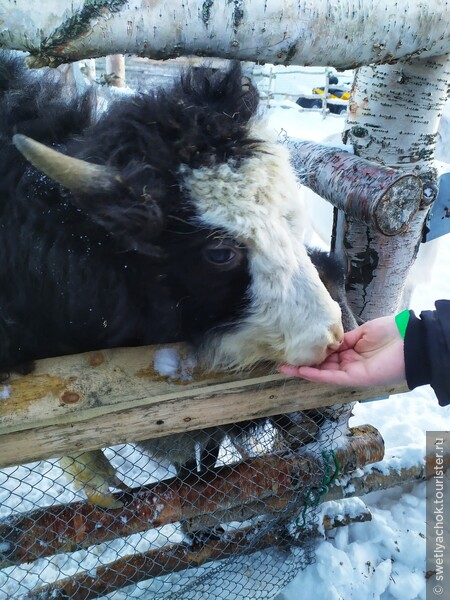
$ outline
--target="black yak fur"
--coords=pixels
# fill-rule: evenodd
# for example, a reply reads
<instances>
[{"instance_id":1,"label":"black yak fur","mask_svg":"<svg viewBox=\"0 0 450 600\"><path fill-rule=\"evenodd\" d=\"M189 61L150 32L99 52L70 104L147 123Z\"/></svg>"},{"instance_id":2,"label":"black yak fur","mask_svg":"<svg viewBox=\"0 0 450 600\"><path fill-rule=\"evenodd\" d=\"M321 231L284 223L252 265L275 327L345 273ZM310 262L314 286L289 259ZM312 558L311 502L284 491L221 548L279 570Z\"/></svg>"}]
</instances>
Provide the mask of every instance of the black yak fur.
<instances>
[{"instance_id":1,"label":"black yak fur","mask_svg":"<svg viewBox=\"0 0 450 600\"><path fill-rule=\"evenodd\" d=\"M68 90L57 71L36 75L25 70L21 60L3 55L0 60L0 373L17 370L37 359L106 348L186 341L196 344L211 330L235 328L249 303L250 270L247 249L236 243L231 252L240 255L236 268L227 268L230 246L217 247L216 237L223 238L227 234L197 222L195 210L180 182L179 165L194 170L230 162L237 170L241 162L252 156L260 141L250 134L248 124L258 109L257 90L242 75L239 64L233 64L226 73L204 68L188 70L172 88L116 100L106 112L98 117L96 96L91 91L80 97ZM107 166L119 174L113 189L86 192L69 191L32 166L12 144L13 134L23 134L72 157ZM179 469L195 455L195 442L211 453L212 465L224 434L233 434L233 427L208 430L189 445L187 435L166 437L143 445L161 455L169 455ZM333 298L340 303L345 319L347 312L341 267L322 252L310 255ZM170 452L178 444L182 450Z\"/></svg>"},{"instance_id":2,"label":"black yak fur","mask_svg":"<svg viewBox=\"0 0 450 600\"><path fill-rule=\"evenodd\" d=\"M215 232L191 225L192 209L183 199L175 171L181 162L192 167L215 164L231 156L238 160L252 152L253 140L247 138L246 124L257 108L257 95L252 85L242 90L239 66L235 64L226 77L202 69L189 71L170 92L160 91L119 100L96 122L96 98L91 94L68 101L64 86L52 72L43 78L26 73L18 60L4 58L0 65L0 110L2 143L0 165L0 370L5 371L32 360L101 348L194 340L210 327L233 320L237 309L243 309L249 278L245 258L238 270L220 271L204 258L205 240ZM122 177L115 194L72 195L31 166L11 144L13 133L21 133L76 157L118 168ZM144 185L150 192L142 198Z\"/></svg>"}]
</instances>

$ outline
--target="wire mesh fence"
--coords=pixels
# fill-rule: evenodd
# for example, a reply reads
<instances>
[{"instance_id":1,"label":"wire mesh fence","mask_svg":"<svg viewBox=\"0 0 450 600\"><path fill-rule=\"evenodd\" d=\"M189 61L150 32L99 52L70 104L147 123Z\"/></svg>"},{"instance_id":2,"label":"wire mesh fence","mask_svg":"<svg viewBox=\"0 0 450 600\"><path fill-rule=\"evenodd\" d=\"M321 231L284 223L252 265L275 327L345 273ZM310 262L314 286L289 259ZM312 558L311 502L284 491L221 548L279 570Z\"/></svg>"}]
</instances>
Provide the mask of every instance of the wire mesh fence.
<instances>
[{"instance_id":1,"label":"wire mesh fence","mask_svg":"<svg viewBox=\"0 0 450 600\"><path fill-rule=\"evenodd\" d=\"M152 443L129 444L92 452L5 469L0 472L0 599L21 598L114 598L196 599L205 598L274 598L296 573L314 560L314 537L318 532L317 506L321 496L338 473L339 465L359 462L348 458L348 439L340 433L346 429L350 405L334 408L316 409L225 427L159 438L168 448L180 444L194 453L182 466L149 454Z\"/></svg>"}]
</instances>

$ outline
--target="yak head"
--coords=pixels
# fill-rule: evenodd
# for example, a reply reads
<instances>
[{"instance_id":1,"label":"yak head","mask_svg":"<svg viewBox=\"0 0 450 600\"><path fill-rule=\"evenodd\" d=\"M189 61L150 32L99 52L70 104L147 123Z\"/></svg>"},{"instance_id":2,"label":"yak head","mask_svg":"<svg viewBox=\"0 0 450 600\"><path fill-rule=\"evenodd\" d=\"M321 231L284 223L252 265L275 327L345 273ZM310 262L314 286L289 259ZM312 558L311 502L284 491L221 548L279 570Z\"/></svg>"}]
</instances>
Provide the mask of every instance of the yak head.
<instances>
[{"instance_id":1,"label":"yak head","mask_svg":"<svg viewBox=\"0 0 450 600\"><path fill-rule=\"evenodd\" d=\"M139 94L117 102L81 135L65 143L64 152L43 145L25 136L15 135L15 145L33 165L61 187L61 194L98 228L106 231L110 239L141 266L128 281L134 287L129 293L138 296L143 288L148 290L148 329L155 318L154 307L157 302L174 318L176 333L167 334L168 339L146 337L151 343L185 338L198 344L205 363L211 367L242 368L265 360L307 365L319 362L343 340L340 307L329 295L303 244L305 219L288 153L257 113L257 92L236 63L225 73L197 67L185 73L173 88L152 94Z\"/></svg>"}]
</instances>

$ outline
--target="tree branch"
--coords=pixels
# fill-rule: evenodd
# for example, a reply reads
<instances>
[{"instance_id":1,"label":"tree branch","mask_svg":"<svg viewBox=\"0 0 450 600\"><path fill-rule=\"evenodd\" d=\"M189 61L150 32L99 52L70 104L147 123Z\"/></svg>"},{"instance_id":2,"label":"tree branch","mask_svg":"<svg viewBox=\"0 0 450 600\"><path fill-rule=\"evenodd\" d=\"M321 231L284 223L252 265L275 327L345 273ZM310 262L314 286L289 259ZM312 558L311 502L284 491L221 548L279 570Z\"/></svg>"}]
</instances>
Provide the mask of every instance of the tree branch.
<instances>
[{"instance_id":1,"label":"tree branch","mask_svg":"<svg viewBox=\"0 0 450 600\"><path fill-rule=\"evenodd\" d=\"M15 0L1 13L0 46L32 52L34 67L118 53L165 59L190 54L283 64L330 65L340 68L354 68L362 64L384 63L415 56L432 56L450 52L450 33L446 3L437 3L433 0L392 1L388 0L350 0L346 2L331 2L327 0L304 0L300 3L284 2L207 2L200 0L171 3L169 10L166 0L156 0L139 4L123 0L48 0L40 5L39 11L31 10L27 0Z\"/></svg>"},{"instance_id":2,"label":"tree branch","mask_svg":"<svg viewBox=\"0 0 450 600\"><path fill-rule=\"evenodd\" d=\"M321 461L316 454L306 451L297 453L271 454L208 471L200 477L192 476L182 481L176 478L133 490L132 494L116 494L117 499L124 501L122 509L104 510L87 502L74 502L65 506L55 506L38 510L12 518L8 517L0 526L3 559L0 563L0 568L13 564L28 562L61 552L69 552L178 521L200 518L199 525L204 526L203 518L209 515L216 524L229 519L229 511L245 510L245 505L251 503L254 509L261 510L261 502L266 510L272 501L273 508L283 509L304 491L313 488L319 488L323 480L324 469ZM382 460L384 453L384 443L378 431L368 424L351 430L346 444L336 450L336 457L342 473L348 473L369 463ZM334 474L335 466L330 465L330 474Z\"/></svg>"},{"instance_id":3,"label":"tree branch","mask_svg":"<svg viewBox=\"0 0 450 600\"><path fill-rule=\"evenodd\" d=\"M340 149L307 141L291 139L286 142L291 152L293 165L301 182L342 211L349 217L363 223L371 225L384 235L394 235L405 231L420 205L422 197L422 184L418 177L371 162Z\"/></svg>"}]
</instances>

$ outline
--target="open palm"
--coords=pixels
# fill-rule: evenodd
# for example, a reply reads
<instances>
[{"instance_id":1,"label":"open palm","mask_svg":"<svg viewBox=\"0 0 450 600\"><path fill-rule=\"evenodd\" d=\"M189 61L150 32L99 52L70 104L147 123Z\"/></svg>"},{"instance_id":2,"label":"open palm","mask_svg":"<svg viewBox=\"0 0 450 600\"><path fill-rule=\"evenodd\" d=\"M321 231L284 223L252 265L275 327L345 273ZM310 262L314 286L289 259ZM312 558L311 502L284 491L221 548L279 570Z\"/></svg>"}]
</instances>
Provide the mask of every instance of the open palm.
<instances>
[{"instance_id":1,"label":"open palm","mask_svg":"<svg viewBox=\"0 0 450 600\"><path fill-rule=\"evenodd\" d=\"M383 317L368 322L353 330L346 333L343 341L339 349L331 354L319 365L313 367L284 365L279 368L280 373L290 376L296 376L313 381L345 386L365 387L380 384L387 384L401 381L405 379L405 371L403 349L403 340L398 330L393 317Z\"/></svg>"}]
</instances>

